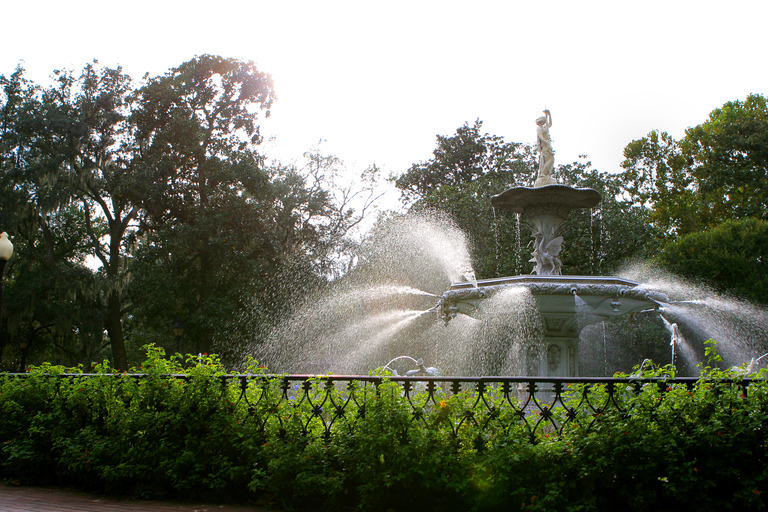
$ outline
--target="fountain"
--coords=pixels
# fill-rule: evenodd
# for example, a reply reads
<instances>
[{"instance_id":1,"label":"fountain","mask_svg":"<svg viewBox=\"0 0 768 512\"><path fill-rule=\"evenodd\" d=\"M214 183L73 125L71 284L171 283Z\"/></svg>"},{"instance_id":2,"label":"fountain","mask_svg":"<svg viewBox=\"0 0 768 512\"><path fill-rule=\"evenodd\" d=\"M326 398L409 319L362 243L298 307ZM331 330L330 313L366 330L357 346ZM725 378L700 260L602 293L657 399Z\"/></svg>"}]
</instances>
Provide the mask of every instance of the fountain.
<instances>
[{"instance_id":1,"label":"fountain","mask_svg":"<svg viewBox=\"0 0 768 512\"><path fill-rule=\"evenodd\" d=\"M597 191L559 185L552 176L554 155L547 137L552 114L537 120L540 152L539 174L533 187L514 187L491 198L494 208L506 209L527 219L533 225L533 274L491 279L476 279L470 263L466 236L451 220L436 213L404 216L379 235L365 266L332 287L331 291L305 297L290 319L276 326L267 342L255 356L278 372L366 374L386 361L415 360L402 354L411 354L434 363L442 375L524 375L546 377L579 377L579 351L584 352L580 336L595 324L620 317L644 317L658 324L659 332L667 330L673 358L682 357L692 369L698 357L685 338L704 340L711 337L724 343L736 324L747 323L738 343L721 345L728 360L740 364L745 355L763 348L768 317L763 309L718 299L702 300L698 289L680 291L680 285L639 271L620 277L563 275L559 254L563 244L562 225L573 209L594 207L603 199ZM608 341L603 326L601 337L605 372L612 373L607 362ZM673 290L680 301L667 298ZM712 320L711 310L721 315Z\"/></svg>"},{"instance_id":2,"label":"fountain","mask_svg":"<svg viewBox=\"0 0 768 512\"><path fill-rule=\"evenodd\" d=\"M602 197L595 189L580 189L558 184L551 175L554 161L548 130L551 125L551 114L545 109L546 117L537 119L540 154L539 175L533 187L514 187L492 197L492 205L521 215L533 224L534 250L530 262L535 264L534 271L536 275L479 280L474 283L457 283L441 296L439 307L440 314L446 323L460 314L471 315L478 310L479 302L494 294L511 287L525 287L535 296L543 324L543 354L529 354L525 367L539 376L552 376L565 377L578 376L578 353L579 333L586 325L603 321L613 316L630 314L657 309L662 302L669 302L664 294L640 287L639 283L616 277L562 276L559 255L564 240L560 228L572 209L595 207Z\"/></svg>"}]
</instances>

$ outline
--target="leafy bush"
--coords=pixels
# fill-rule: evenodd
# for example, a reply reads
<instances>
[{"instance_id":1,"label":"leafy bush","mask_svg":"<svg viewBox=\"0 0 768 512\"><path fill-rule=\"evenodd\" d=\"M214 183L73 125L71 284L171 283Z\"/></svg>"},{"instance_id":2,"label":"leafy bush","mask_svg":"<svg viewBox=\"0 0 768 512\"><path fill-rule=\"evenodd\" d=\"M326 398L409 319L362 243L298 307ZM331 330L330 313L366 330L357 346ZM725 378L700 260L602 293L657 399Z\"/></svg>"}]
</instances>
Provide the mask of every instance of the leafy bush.
<instances>
[{"instance_id":1,"label":"leafy bush","mask_svg":"<svg viewBox=\"0 0 768 512\"><path fill-rule=\"evenodd\" d=\"M768 273L764 259L768 251L768 221L751 218L737 220L730 220L708 230L689 234L667 244L657 256L657 260L664 268L681 276L704 281L723 291L731 293L748 300L768 305Z\"/></svg>"},{"instance_id":2,"label":"leafy bush","mask_svg":"<svg viewBox=\"0 0 768 512\"><path fill-rule=\"evenodd\" d=\"M116 373L106 364L96 365L87 377L80 369L40 366L24 377L5 375L0 380L0 477L17 479L24 483L65 483L91 489L146 497L187 496L219 500L260 501L303 510L353 508L368 510L593 510L766 509L764 493L768 488L768 387L764 380L742 381L742 374L705 367L698 382L675 382L671 367L624 376L607 384L570 385L559 407L521 409L508 385L480 384L481 390L448 392L430 382L425 389L407 389L385 378L377 385L357 381L337 388L320 378L291 387L288 380L268 375L254 363L241 375L227 377L216 356L166 359L161 349L149 347L146 361L130 373Z\"/></svg>"}]
</instances>

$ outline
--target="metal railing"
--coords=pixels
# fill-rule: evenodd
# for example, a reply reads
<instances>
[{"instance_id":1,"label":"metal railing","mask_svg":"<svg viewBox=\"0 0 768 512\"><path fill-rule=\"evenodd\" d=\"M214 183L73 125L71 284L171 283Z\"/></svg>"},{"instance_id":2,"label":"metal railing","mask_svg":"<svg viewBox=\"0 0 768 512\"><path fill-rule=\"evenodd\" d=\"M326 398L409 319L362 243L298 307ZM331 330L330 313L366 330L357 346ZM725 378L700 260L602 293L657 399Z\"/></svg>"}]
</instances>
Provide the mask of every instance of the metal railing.
<instances>
[{"instance_id":1,"label":"metal railing","mask_svg":"<svg viewBox=\"0 0 768 512\"><path fill-rule=\"evenodd\" d=\"M62 389L62 384L77 385L92 379L100 379L100 391L112 384L118 388L130 384L173 382L181 394L196 378L205 381L207 390L241 411L244 420L254 421L261 430L275 429L283 435L293 432L301 435L326 437L351 432L357 422L371 412L377 400L385 394L394 400L389 404L408 416L409 428L446 428L457 437L464 428L482 432L522 428L531 442L535 443L543 435L562 435L567 428L591 429L605 414L614 412L625 418L637 414L654 415L672 391L691 394L702 385L718 394L724 389L736 390L745 397L752 382L766 382L748 379L650 378L593 378L465 377L311 375L268 375L232 374L195 377L185 374L102 374L72 373L45 376L57 380L56 390ZM140 398L124 390L112 394L127 402ZM0 379L27 379L30 374L3 374Z\"/></svg>"}]
</instances>

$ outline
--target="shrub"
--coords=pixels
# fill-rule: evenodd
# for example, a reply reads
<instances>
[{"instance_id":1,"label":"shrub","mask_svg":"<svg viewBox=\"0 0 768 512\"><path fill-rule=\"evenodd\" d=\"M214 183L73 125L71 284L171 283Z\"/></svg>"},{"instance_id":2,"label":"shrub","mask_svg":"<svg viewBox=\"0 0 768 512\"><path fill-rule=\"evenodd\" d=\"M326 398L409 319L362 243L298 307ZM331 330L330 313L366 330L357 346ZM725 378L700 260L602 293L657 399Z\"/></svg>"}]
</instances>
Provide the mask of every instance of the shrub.
<instances>
[{"instance_id":1,"label":"shrub","mask_svg":"<svg viewBox=\"0 0 768 512\"><path fill-rule=\"evenodd\" d=\"M80 369L40 366L23 377L7 375L0 378L0 477L17 479L24 483L67 483L94 490L127 493L143 497L178 496L223 500L276 502L287 508L310 510L355 507L366 510L583 510L764 509L768 477L767 443L768 389L764 380L743 381L741 375L705 367L699 381L675 381L670 367L601 384L572 385L559 406L521 409L510 386L480 383L477 390L448 392L432 383L416 391L384 378L373 383L353 382L337 387L320 377L291 387L288 380L268 375L254 363L243 374L227 377L216 356L166 359L161 349L149 346L146 361L130 373L116 373L106 364L96 365L88 376Z\"/></svg>"}]
</instances>

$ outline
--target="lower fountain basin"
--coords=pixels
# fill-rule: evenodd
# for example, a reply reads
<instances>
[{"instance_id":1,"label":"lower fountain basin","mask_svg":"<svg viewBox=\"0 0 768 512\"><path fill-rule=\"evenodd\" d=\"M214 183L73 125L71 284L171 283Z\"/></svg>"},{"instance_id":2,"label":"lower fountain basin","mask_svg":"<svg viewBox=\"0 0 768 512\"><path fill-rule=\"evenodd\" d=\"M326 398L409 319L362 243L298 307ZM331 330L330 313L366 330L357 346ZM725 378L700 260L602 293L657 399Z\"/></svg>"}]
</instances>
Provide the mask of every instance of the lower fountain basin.
<instances>
[{"instance_id":1,"label":"lower fountain basin","mask_svg":"<svg viewBox=\"0 0 768 512\"><path fill-rule=\"evenodd\" d=\"M515 287L526 287L536 299L543 322L546 336L557 336L578 337L578 333L584 326L616 316L657 309L660 304L669 301L664 294L642 287L636 282L616 277L566 276L537 276L531 275L479 280L476 287L471 283L455 283L442 296L438 305L439 314L447 322L458 314L475 316L481 302L502 291Z\"/></svg>"}]
</instances>

